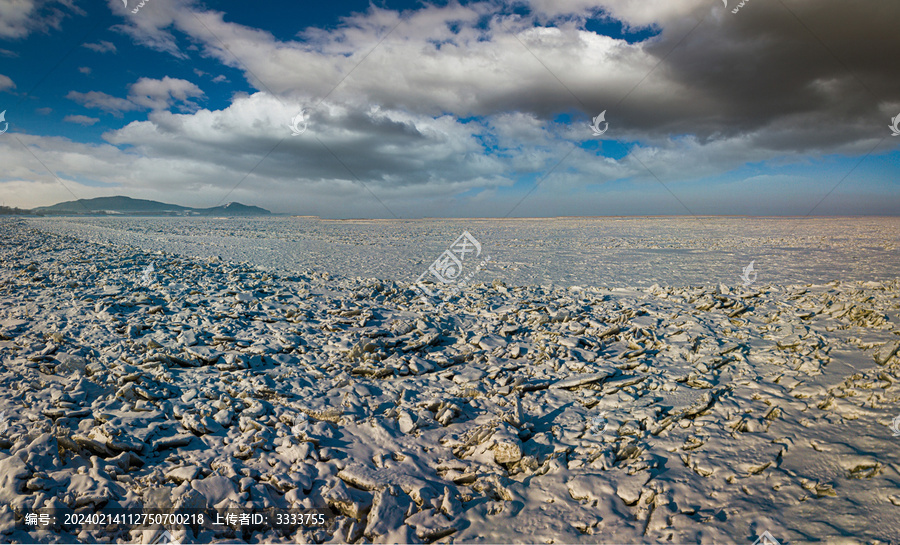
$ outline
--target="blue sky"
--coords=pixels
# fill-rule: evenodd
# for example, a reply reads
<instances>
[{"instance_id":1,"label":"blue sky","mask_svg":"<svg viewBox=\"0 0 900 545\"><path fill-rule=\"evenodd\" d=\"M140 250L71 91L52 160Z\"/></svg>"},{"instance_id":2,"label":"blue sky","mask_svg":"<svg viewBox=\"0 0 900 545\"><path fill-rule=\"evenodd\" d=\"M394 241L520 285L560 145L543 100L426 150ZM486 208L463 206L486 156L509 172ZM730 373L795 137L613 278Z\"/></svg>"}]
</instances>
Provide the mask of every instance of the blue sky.
<instances>
[{"instance_id":1,"label":"blue sky","mask_svg":"<svg viewBox=\"0 0 900 545\"><path fill-rule=\"evenodd\" d=\"M329 217L473 217L605 215L895 215L900 208L898 141L889 126L900 111L900 78L889 61L900 47L890 23L900 7L871 2L871 10L847 7L836 1L794 5L795 17L777 5L749 4L733 14L718 0L631 1L413 2L262 3L149 0L133 14L139 2L115 0L78 7L63 1L25 0L0 7L0 108L10 126L0 139L4 162L0 198L8 205L32 207L78 198L121 195L202 207L238 200L278 212ZM594 136L589 124L604 111L607 131ZM291 119L303 111L306 129L292 136Z\"/></svg>"}]
</instances>

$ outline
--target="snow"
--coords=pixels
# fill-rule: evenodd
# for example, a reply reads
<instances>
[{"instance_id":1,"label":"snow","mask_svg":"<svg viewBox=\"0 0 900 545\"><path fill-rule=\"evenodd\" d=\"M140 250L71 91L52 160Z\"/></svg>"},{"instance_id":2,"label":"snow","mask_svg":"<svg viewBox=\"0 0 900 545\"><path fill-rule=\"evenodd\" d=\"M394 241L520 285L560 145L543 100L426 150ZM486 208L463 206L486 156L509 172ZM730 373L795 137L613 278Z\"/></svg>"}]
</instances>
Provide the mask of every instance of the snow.
<instances>
[{"instance_id":1,"label":"snow","mask_svg":"<svg viewBox=\"0 0 900 545\"><path fill-rule=\"evenodd\" d=\"M626 220L473 221L467 228L490 250L492 264L440 309L426 304L409 285L458 235L462 222L332 222L286 218L214 220L159 220L99 219L0 220L0 414L0 538L9 541L150 541L150 533L23 529L12 524L33 508L169 507L176 504L262 507L329 507L333 513L325 527L251 535L170 527L180 543L220 541L315 542L752 543L766 530L783 544L809 541L895 543L900 521L900 437L892 432L900 415L900 284L896 257L897 219L787 220L706 219L703 233L690 219ZM752 258L760 276L752 286L743 286L739 275ZM414 237L429 230L447 237L433 248ZM143 283L141 272L155 262L154 283ZM365 275L354 268L369 258ZM536 273L552 255L555 265Z\"/></svg>"}]
</instances>

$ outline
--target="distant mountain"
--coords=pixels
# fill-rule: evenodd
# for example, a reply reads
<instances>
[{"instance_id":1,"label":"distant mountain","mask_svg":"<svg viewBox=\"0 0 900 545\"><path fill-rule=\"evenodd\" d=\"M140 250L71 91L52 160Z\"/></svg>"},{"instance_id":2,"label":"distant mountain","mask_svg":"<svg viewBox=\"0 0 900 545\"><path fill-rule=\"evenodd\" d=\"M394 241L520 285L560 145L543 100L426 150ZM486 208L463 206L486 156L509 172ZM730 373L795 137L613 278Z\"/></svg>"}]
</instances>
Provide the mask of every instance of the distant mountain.
<instances>
[{"instance_id":1,"label":"distant mountain","mask_svg":"<svg viewBox=\"0 0 900 545\"><path fill-rule=\"evenodd\" d=\"M235 202L231 202L222 206L204 209L193 209L202 215L225 216L244 216L271 215L270 211L259 207L247 205Z\"/></svg>"},{"instance_id":2,"label":"distant mountain","mask_svg":"<svg viewBox=\"0 0 900 545\"><path fill-rule=\"evenodd\" d=\"M193 208L142 199L135 199L124 196L114 196L63 202L55 205L35 208L30 211L35 214L50 215L116 215L163 216L252 216L271 215L270 211L254 206L250 206L232 202L225 205L208 208Z\"/></svg>"}]
</instances>

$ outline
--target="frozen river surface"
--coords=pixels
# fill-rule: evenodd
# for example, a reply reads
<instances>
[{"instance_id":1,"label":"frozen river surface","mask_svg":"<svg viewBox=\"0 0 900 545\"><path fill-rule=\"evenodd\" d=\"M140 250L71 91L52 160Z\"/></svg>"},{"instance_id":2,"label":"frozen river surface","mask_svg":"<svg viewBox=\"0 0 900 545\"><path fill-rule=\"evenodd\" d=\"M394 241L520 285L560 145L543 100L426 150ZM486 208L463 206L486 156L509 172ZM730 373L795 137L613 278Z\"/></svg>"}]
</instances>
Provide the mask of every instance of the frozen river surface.
<instances>
[{"instance_id":1,"label":"frozen river surface","mask_svg":"<svg viewBox=\"0 0 900 545\"><path fill-rule=\"evenodd\" d=\"M293 217L266 218L58 218L29 220L39 227L93 241L135 245L144 250L173 252L192 257L219 257L283 271L313 270L350 278L360 277L412 282L466 230L482 245L482 258L490 255L490 264L473 277L474 282L499 279L509 285L540 285L617 287L706 285L713 284L740 285L742 270L753 261L758 284L818 284L832 281L885 280L900 277L900 255L896 252L900 233L900 218L594 218L419 220L415 221L349 220L340 221Z\"/></svg>"},{"instance_id":2,"label":"frozen river surface","mask_svg":"<svg viewBox=\"0 0 900 545\"><path fill-rule=\"evenodd\" d=\"M896 219L596 219L343 222L298 218L240 219L57 218L0 221L0 416L0 534L10 543L154 543L159 531L128 528L32 527L19 523L27 510L118 506L139 511L191 505L292 509L328 506L329 522L321 527L241 533L222 527L175 528L171 541L187 543L753 543L766 531L780 543L896 543L900 521L900 297ZM508 285L473 285L436 307L406 287L442 255L440 273L457 275L490 256L489 268L474 274L473 281L499 279ZM745 289L739 275L752 260L757 284ZM230 260L295 271L285 275ZM472 233L463 250L454 243L464 230ZM464 262L455 264L444 251L451 245ZM349 277L395 279L400 285Z\"/></svg>"}]
</instances>

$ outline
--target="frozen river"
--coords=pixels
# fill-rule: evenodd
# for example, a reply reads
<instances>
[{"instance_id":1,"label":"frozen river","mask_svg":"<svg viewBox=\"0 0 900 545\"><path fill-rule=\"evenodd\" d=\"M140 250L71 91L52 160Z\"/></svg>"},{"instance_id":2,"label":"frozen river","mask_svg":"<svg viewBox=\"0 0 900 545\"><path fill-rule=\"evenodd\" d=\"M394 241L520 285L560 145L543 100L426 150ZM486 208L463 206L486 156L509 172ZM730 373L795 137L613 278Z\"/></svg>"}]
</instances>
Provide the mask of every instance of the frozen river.
<instances>
[{"instance_id":1,"label":"frozen river","mask_svg":"<svg viewBox=\"0 0 900 545\"><path fill-rule=\"evenodd\" d=\"M0 415L8 415L0 428L0 503L20 509L160 509L188 505L331 509L324 527L239 533L220 527L172 528L179 543L751 543L767 531L780 543L895 543L900 522L900 413L900 282L896 257L897 220L586 219L346 222L284 217L265 219L13 219L0 222ZM473 280L503 279L508 285L556 282L557 287L470 287L444 305L429 305L411 290L341 276L383 277L411 283L439 256L466 230L475 238L453 247L470 270L478 248L495 262ZM46 529L9 522L5 542L152 543L155 535L124 527ZM255 267L203 258L211 256L302 272L311 268L334 275L270 274ZM742 289L740 274L753 260L760 289ZM810 286L777 285L835 280L844 283Z\"/></svg>"}]
</instances>

